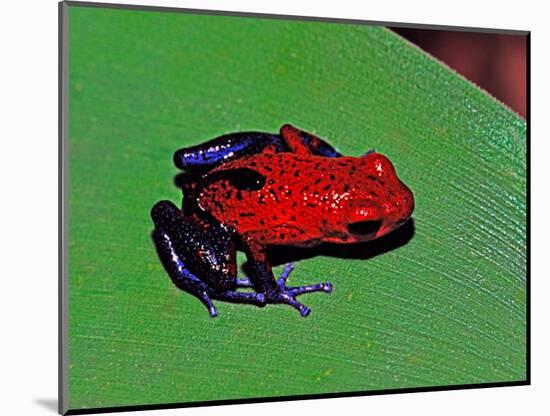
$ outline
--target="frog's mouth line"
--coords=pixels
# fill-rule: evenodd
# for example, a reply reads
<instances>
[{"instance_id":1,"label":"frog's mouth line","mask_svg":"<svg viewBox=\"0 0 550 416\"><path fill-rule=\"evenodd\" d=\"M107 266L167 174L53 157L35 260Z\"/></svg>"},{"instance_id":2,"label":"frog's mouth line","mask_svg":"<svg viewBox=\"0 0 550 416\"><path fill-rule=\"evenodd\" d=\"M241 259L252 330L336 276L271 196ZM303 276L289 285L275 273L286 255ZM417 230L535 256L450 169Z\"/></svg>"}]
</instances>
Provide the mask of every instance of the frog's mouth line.
<instances>
[{"instance_id":1,"label":"frog's mouth line","mask_svg":"<svg viewBox=\"0 0 550 416\"><path fill-rule=\"evenodd\" d=\"M368 220L366 221L360 221L348 224L348 229L350 233L359 236L366 236L372 234L376 234L379 230L382 225L382 221L378 220Z\"/></svg>"}]
</instances>

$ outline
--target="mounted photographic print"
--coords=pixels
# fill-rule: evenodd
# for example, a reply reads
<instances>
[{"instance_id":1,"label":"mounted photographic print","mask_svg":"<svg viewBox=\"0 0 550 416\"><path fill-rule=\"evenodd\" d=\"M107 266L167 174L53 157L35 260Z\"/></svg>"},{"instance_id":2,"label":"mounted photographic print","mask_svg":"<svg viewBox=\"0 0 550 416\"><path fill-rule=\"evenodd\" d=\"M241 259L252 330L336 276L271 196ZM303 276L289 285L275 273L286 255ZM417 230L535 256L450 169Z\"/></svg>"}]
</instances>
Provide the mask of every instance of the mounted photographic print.
<instances>
[{"instance_id":1,"label":"mounted photographic print","mask_svg":"<svg viewBox=\"0 0 550 416\"><path fill-rule=\"evenodd\" d=\"M529 32L490 31L327 19L71 2L60 3L61 230L60 311L60 413L84 413L497 386L529 384L528 333L528 106L526 102ZM462 41L480 35L484 41Z\"/></svg>"}]
</instances>

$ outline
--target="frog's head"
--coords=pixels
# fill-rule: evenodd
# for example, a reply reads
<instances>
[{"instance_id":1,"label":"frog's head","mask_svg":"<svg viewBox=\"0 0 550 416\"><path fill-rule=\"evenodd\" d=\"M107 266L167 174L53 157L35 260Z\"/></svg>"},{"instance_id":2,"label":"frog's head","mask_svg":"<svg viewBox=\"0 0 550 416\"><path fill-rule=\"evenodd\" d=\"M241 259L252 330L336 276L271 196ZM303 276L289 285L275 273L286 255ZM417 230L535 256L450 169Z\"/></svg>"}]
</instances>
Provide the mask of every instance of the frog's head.
<instances>
[{"instance_id":1,"label":"frog's head","mask_svg":"<svg viewBox=\"0 0 550 416\"><path fill-rule=\"evenodd\" d=\"M351 199L346 211L347 230L355 241L368 241L387 234L403 225L410 217L414 209L414 198L411 191L398 177L392 164L387 157L375 152L371 152L361 157L361 168L356 177L356 189L355 194Z\"/></svg>"}]
</instances>

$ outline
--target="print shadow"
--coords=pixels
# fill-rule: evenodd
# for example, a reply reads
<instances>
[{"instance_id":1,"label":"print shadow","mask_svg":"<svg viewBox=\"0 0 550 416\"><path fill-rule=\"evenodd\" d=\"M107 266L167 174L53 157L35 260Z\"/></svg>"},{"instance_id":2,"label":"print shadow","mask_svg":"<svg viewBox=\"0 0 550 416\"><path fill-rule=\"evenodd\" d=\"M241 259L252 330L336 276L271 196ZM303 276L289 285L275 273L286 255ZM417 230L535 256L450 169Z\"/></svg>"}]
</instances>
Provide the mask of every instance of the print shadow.
<instances>
[{"instance_id":1,"label":"print shadow","mask_svg":"<svg viewBox=\"0 0 550 416\"><path fill-rule=\"evenodd\" d=\"M39 405L46 409L50 412L53 413L57 413L58 409L58 400L55 398L34 398L34 402Z\"/></svg>"}]
</instances>

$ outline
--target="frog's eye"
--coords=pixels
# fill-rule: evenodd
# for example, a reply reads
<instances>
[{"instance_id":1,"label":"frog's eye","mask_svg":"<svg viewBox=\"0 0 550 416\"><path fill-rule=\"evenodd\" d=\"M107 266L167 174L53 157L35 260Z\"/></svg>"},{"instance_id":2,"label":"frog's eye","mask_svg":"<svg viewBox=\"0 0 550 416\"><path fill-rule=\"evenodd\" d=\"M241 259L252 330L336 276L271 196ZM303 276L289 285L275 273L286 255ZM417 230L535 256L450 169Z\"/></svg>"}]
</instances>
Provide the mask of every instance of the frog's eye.
<instances>
[{"instance_id":1,"label":"frog's eye","mask_svg":"<svg viewBox=\"0 0 550 416\"><path fill-rule=\"evenodd\" d=\"M227 180L235 188L239 190L254 191L262 189L265 184L265 176L250 168L240 168L217 172L217 178Z\"/></svg>"}]
</instances>

